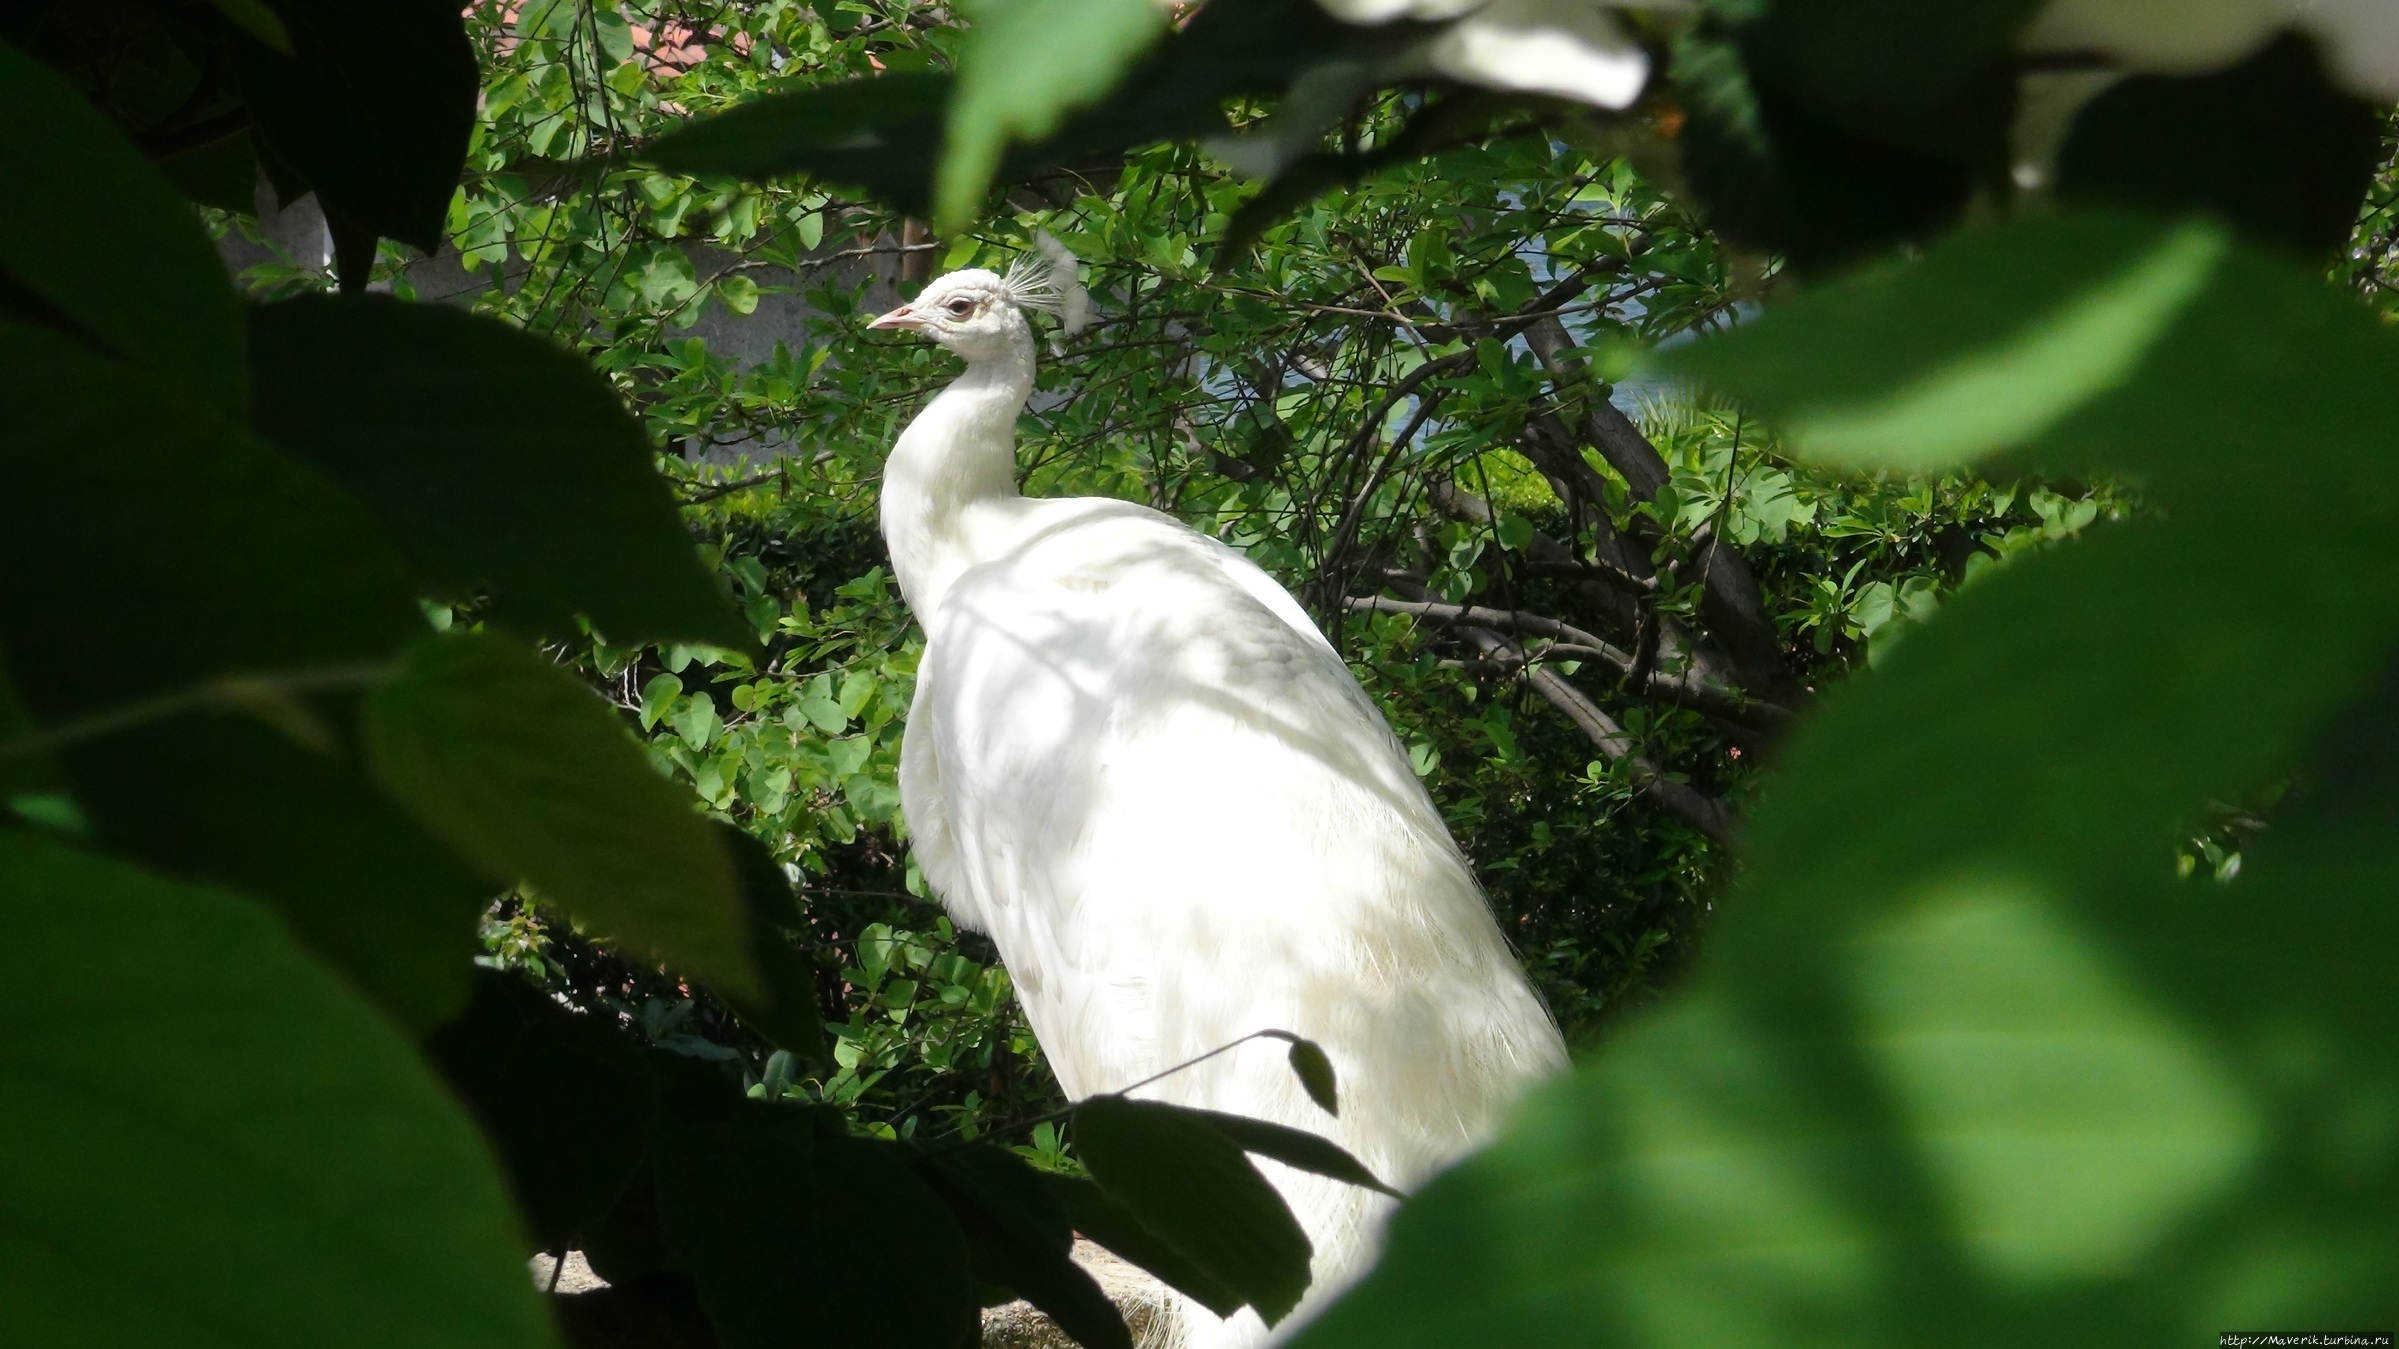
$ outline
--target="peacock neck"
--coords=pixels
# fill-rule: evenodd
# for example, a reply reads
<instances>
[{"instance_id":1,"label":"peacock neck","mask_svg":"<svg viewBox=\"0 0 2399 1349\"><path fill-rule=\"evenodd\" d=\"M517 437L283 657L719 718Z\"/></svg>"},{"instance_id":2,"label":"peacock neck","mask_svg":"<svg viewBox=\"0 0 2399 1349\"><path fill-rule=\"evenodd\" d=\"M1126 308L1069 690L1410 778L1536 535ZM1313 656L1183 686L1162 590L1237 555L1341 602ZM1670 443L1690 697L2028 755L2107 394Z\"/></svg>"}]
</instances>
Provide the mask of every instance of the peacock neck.
<instances>
[{"instance_id":1,"label":"peacock neck","mask_svg":"<svg viewBox=\"0 0 2399 1349\"><path fill-rule=\"evenodd\" d=\"M974 506L1017 497L1014 424L1029 396L1034 376L1034 348L1028 332L997 350L968 353L968 369L935 397L901 434L886 464L881 499L882 528L901 590L920 617L928 620L957 574L975 563Z\"/></svg>"}]
</instances>

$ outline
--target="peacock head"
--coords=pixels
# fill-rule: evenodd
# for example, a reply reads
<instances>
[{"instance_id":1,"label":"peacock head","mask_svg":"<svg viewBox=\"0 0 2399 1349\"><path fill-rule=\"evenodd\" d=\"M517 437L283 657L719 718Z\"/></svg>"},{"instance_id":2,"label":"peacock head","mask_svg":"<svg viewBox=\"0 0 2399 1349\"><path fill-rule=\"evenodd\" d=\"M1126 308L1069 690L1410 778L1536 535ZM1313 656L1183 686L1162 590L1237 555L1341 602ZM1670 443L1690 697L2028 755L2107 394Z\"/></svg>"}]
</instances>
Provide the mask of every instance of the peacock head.
<instances>
[{"instance_id":1,"label":"peacock head","mask_svg":"<svg viewBox=\"0 0 2399 1349\"><path fill-rule=\"evenodd\" d=\"M1075 258L1048 234L1036 235L1036 252L1021 256L1005 275L977 268L953 272L932 280L912 301L871 321L870 329L915 331L973 362L1005 358L1029 344L1031 331L1028 314L1036 311L1058 316L1063 333L1070 334L1083 327L1087 317L1087 297L1075 274Z\"/></svg>"}]
</instances>

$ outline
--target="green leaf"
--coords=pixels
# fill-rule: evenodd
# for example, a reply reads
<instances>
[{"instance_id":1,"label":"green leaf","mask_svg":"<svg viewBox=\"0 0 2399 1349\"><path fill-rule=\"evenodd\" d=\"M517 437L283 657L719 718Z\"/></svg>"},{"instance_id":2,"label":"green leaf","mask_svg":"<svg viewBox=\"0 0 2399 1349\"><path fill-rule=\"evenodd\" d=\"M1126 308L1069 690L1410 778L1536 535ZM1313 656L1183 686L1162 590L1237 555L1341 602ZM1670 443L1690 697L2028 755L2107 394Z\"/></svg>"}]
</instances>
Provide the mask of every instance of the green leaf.
<instances>
[{"instance_id":1,"label":"green leaf","mask_svg":"<svg viewBox=\"0 0 2399 1349\"><path fill-rule=\"evenodd\" d=\"M977 1321L965 1242L944 1203L907 1167L897 1144L811 1133L790 1114L755 1107L720 1123L680 1128L666 1135L655 1163L658 1207L666 1232L692 1268L711 1322L724 1349L781 1349L793 1343L795 1318L804 1318L810 1338L826 1344L886 1345L898 1349L954 1349L971 1338Z\"/></svg>"},{"instance_id":2,"label":"green leaf","mask_svg":"<svg viewBox=\"0 0 2399 1349\"><path fill-rule=\"evenodd\" d=\"M2219 230L2196 224L2173 229L2098 217L2044 222L1976 233L1946 246L1920 264L1891 265L1809 294L1732 334L1660 357L1660 365L1727 389L1780 423L1794 447L1826 463L1921 470L1943 467L2029 442L2132 379L2164 336L2216 280L2230 244Z\"/></svg>"},{"instance_id":3,"label":"green leaf","mask_svg":"<svg viewBox=\"0 0 2399 1349\"><path fill-rule=\"evenodd\" d=\"M1063 1209L1042 1182L1042 1175L1016 1155L996 1146L980 1144L924 1157L917 1169L947 1201L965 1236L976 1277L1027 1299L1085 1349L1132 1349L1133 1339L1120 1313L1089 1273L1072 1260L1073 1230Z\"/></svg>"},{"instance_id":4,"label":"green leaf","mask_svg":"<svg viewBox=\"0 0 2399 1349\"><path fill-rule=\"evenodd\" d=\"M1186 1113L1202 1120L1246 1151L1268 1157L1290 1166L1396 1197L1404 1197L1374 1176L1372 1172L1347 1151L1318 1135L1254 1118L1214 1111L1190 1110Z\"/></svg>"},{"instance_id":5,"label":"green leaf","mask_svg":"<svg viewBox=\"0 0 2399 1349\"><path fill-rule=\"evenodd\" d=\"M636 1043L611 1024L571 1011L509 972L482 970L466 1013L428 1038L428 1050L445 1078L471 1111L502 1162L535 1250L558 1250L572 1247L582 1232L608 1214L647 1155L657 1112L657 1090Z\"/></svg>"},{"instance_id":6,"label":"green leaf","mask_svg":"<svg viewBox=\"0 0 2399 1349\"><path fill-rule=\"evenodd\" d=\"M220 413L238 414L246 399L240 313L224 267L190 209L167 182L72 87L15 48L0 44L0 175L13 182L50 184L57 195L44 209L0 212L0 315L70 334L176 384Z\"/></svg>"},{"instance_id":7,"label":"green leaf","mask_svg":"<svg viewBox=\"0 0 2399 1349\"><path fill-rule=\"evenodd\" d=\"M757 307L760 293L756 282L748 276L737 274L724 277L714 284L714 293L730 312L745 316L753 313Z\"/></svg>"},{"instance_id":8,"label":"green leaf","mask_svg":"<svg viewBox=\"0 0 2399 1349\"><path fill-rule=\"evenodd\" d=\"M1139 56L1168 31L1164 13L1149 0L985 0L977 5L961 49L957 92L949 107L941 161L936 173L934 219L937 233L960 234L976 214L1010 143L1036 141L1054 132L1071 109L1100 100Z\"/></svg>"},{"instance_id":9,"label":"green leaf","mask_svg":"<svg viewBox=\"0 0 2399 1349\"><path fill-rule=\"evenodd\" d=\"M1072 1224L1073 1230L1146 1270L1220 1317L1229 1317L1246 1305L1244 1296L1147 1227L1131 1211L1090 1180L1045 1173L1040 1180Z\"/></svg>"},{"instance_id":10,"label":"green leaf","mask_svg":"<svg viewBox=\"0 0 2399 1349\"><path fill-rule=\"evenodd\" d=\"M947 73L898 72L764 96L665 136L643 148L642 158L669 172L694 176L733 176L755 181L801 173L822 183L859 188L912 216L929 214L931 199L930 171L953 81Z\"/></svg>"},{"instance_id":11,"label":"green leaf","mask_svg":"<svg viewBox=\"0 0 2399 1349\"><path fill-rule=\"evenodd\" d=\"M281 55L294 56L295 52L290 33L279 16L262 0L210 0L213 6L229 20L258 41Z\"/></svg>"},{"instance_id":12,"label":"green leaf","mask_svg":"<svg viewBox=\"0 0 2399 1349\"><path fill-rule=\"evenodd\" d=\"M1080 1103L1073 1114L1076 1151L1102 1187L1166 1243L1236 1293L1270 1325L1283 1320L1309 1285L1312 1244L1282 1199L1234 1140L1202 1112L1115 1096L1098 1096Z\"/></svg>"},{"instance_id":13,"label":"green leaf","mask_svg":"<svg viewBox=\"0 0 2399 1349\"><path fill-rule=\"evenodd\" d=\"M2148 210L2163 214L2204 213L2229 222L2249 236L2319 261L2346 247L2382 153L2381 118L2374 105L2330 87L2310 40L2287 32L2248 60L2230 69L2187 77L2137 75L2112 85L2078 113L2056 164L2056 193L2063 201Z\"/></svg>"},{"instance_id":14,"label":"green leaf","mask_svg":"<svg viewBox=\"0 0 2399 1349\"><path fill-rule=\"evenodd\" d=\"M277 0L296 55L284 56L257 40L237 38L233 46L242 89L257 133L274 156L313 188L335 230L394 238L431 255L440 248L447 209L460 178L479 99L479 70L459 8L437 0L361 6L341 0ZM363 275L345 259L344 284L363 283Z\"/></svg>"},{"instance_id":15,"label":"green leaf","mask_svg":"<svg viewBox=\"0 0 2399 1349\"><path fill-rule=\"evenodd\" d=\"M1430 27L1403 21L1368 29L1341 24L1316 7L1273 0L1215 0L1162 40L1107 96L1068 115L1054 134L1006 152L995 171L1014 181L1038 171L1165 139L1224 132L1228 126L1219 105L1230 95L1277 95L1305 70L1331 59L1372 61L1407 47ZM828 184L860 187L908 216L931 215L934 169L956 80L945 72L892 70L878 76L759 97L663 137L642 149L644 159L672 172L763 179L799 172ZM1145 23L1127 5L1116 12L1135 26Z\"/></svg>"},{"instance_id":16,"label":"green leaf","mask_svg":"<svg viewBox=\"0 0 2399 1349\"><path fill-rule=\"evenodd\" d=\"M365 779L353 760L304 748L203 694L225 676L294 678L307 715L348 737L359 685L425 627L401 572L357 507L307 470L135 372L20 328L0 325L0 380L20 412L0 454L12 490L0 496L0 573L44 581L0 586L0 641L27 712L45 729L116 721L115 729L61 745L53 760L103 841L163 871L238 886L276 906L301 937L409 1026L431 1026L458 1010L486 888ZM140 597L139 623L125 621L128 597Z\"/></svg>"},{"instance_id":17,"label":"green leaf","mask_svg":"<svg viewBox=\"0 0 2399 1349\"><path fill-rule=\"evenodd\" d=\"M741 1018L779 1048L822 1061L829 1053L819 1008L816 972L785 930L805 927L791 883L764 843L738 826L721 823L716 828L735 868L748 952L760 979L761 991L755 998L729 992L724 996Z\"/></svg>"},{"instance_id":18,"label":"green leaf","mask_svg":"<svg viewBox=\"0 0 2399 1349\"><path fill-rule=\"evenodd\" d=\"M552 1343L545 1316L523 1273L522 1244L499 1177L479 1138L399 1034L293 944L272 914L232 892L175 883L14 830L0 830L0 1014L13 1029L0 1062L0 1204L10 1216L0 1240L0 1341L28 1345L346 1344L382 1349L518 1349Z\"/></svg>"},{"instance_id":19,"label":"green leaf","mask_svg":"<svg viewBox=\"0 0 2399 1349\"><path fill-rule=\"evenodd\" d=\"M382 783L439 835L502 883L521 879L596 931L741 996L762 992L747 949L737 879L723 843L685 789L658 775L615 713L571 675L505 638L486 633L435 636L421 641L367 701L364 728L369 763Z\"/></svg>"},{"instance_id":20,"label":"green leaf","mask_svg":"<svg viewBox=\"0 0 2399 1349\"><path fill-rule=\"evenodd\" d=\"M1288 1057L1291 1068L1302 1084L1310 1099L1329 1115L1338 1115L1338 1098L1335 1072L1329 1058L1316 1042L1295 1036L1290 1042Z\"/></svg>"},{"instance_id":21,"label":"green leaf","mask_svg":"<svg viewBox=\"0 0 2399 1349\"><path fill-rule=\"evenodd\" d=\"M2234 884L2172 881L2171 843L2207 802L2236 800L2289 770L2315 729L2368 688L2399 635L2399 562L2389 554L2389 452L2399 421L2379 392L2399 380L2399 339L2296 266L2223 249L2214 271L2115 384L2076 403L2026 451L2041 463L2141 472L2158 512L2010 562L1949 599L1867 678L1836 692L1791 742L1751 822L1741 892L1712 936L1709 971L1678 1004L1533 1101L1505 1141L1439 1179L1400 1213L1378 1272L1299 1340L1303 1346L1453 1344L1463 1329L1506 1343L1945 1343L2168 1344L2228 1325L2380 1314L2399 1273L2384 1214L2399 1189L2399 1128L2352 1134L2332 1167L2319 1124L2328 1110L2387 1120L2399 1090L2387 974L2359 952L2389 949L2387 767L2349 773L2350 857L2302 829L2276 874L2262 864ZM1816 293L1819 350L1802 357L1784 327L1768 361L1720 365L1736 392L1794 397L1803 366L1842 382L1830 398L1858 401L1870 378L1909 387L1894 336L1914 323L1931 367L2020 331L2024 316L2187 234L2054 219L1956 246L1904 275ZM1980 257L1980 307L1940 302L1960 257ZM2021 392L2041 400L2082 375L2059 367ZM2003 295L1989 264L2005 258L2025 298ZM2389 687L2358 705L2381 729Z\"/></svg>"},{"instance_id":22,"label":"green leaf","mask_svg":"<svg viewBox=\"0 0 2399 1349\"><path fill-rule=\"evenodd\" d=\"M1912 911L1866 928L1829 972L1838 1001L1765 1008L1718 980L1614 1046L1596 1068L1535 1098L1506 1142L1434 1182L1394 1223L1384 1264L1298 1341L1302 1346L1455 1344L1466 1335L1512 1344L1795 1343L1819 1326L1843 1326L1842 1344L1905 1346L1967 1338L2103 1346L2197 1339L2206 1326L2381 1315L2399 1262L2375 1208L2399 1194L2399 1152L2383 1134L2346 1152L2338 1176L2317 1168L2321 1111L2378 1111L2365 1100L2394 1087L2386 1050L2398 1035L2384 977L2366 953L2393 940L2388 832L2354 840L2377 860L2360 872L2347 855L2278 887L2134 885L2079 913L2059 893L1986 871L1922 893ZM2391 817L2386 775L2370 791L2385 832ZM2243 1235L2263 1224L2279 1234L2269 1246Z\"/></svg>"},{"instance_id":23,"label":"green leaf","mask_svg":"<svg viewBox=\"0 0 2399 1349\"><path fill-rule=\"evenodd\" d=\"M451 308L365 296L309 298L255 308L249 314L259 431L340 482L373 512L425 585L454 598L490 587L498 621L552 636L573 636L575 614L586 615L612 643L629 646L676 640L743 648L750 638L693 548L670 492L654 470L648 439L603 377L579 358L529 333Z\"/></svg>"}]
</instances>

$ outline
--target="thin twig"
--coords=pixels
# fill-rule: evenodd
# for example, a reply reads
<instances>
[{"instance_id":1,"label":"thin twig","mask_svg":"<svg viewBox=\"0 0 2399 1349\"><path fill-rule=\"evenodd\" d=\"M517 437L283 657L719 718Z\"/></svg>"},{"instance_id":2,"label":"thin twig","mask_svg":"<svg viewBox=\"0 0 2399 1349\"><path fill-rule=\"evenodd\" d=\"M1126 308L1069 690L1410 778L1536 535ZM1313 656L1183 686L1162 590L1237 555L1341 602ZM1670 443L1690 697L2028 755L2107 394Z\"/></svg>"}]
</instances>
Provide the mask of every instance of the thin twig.
<instances>
[{"instance_id":1,"label":"thin twig","mask_svg":"<svg viewBox=\"0 0 2399 1349\"><path fill-rule=\"evenodd\" d=\"M742 490L778 480L786 475L783 467L777 468L750 478L713 484L684 498L681 504L688 506L703 504Z\"/></svg>"},{"instance_id":2,"label":"thin twig","mask_svg":"<svg viewBox=\"0 0 2399 1349\"><path fill-rule=\"evenodd\" d=\"M261 701L283 701L304 694L369 687L387 677L391 667L384 664L344 664L251 674L227 673L193 686L80 718L0 743L0 760L33 755L190 711L209 710L259 713Z\"/></svg>"}]
</instances>

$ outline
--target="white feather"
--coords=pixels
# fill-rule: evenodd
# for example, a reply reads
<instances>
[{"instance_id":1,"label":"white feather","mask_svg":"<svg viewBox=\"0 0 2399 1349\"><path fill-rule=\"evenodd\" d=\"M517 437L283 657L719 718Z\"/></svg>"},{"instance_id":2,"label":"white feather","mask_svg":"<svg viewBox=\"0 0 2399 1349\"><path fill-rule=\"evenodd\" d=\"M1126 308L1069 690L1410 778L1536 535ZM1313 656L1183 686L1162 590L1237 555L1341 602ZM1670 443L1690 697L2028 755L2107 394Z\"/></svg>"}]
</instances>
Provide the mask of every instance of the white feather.
<instances>
[{"instance_id":1,"label":"white feather","mask_svg":"<svg viewBox=\"0 0 2399 1349\"><path fill-rule=\"evenodd\" d=\"M1035 253L1020 255L1003 278L1009 298L1019 307L1051 314L1060 320L1060 332L1068 337L1081 331L1089 323L1089 295L1078 279L1078 260L1064 244L1043 230L1034 234Z\"/></svg>"},{"instance_id":2,"label":"white feather","mask_svg":"<svg viewBox=\"0 0 2399 1349\"><path fill-rule=\"evenodd\" d=\"M1343 1107L1337 1120L1310 1103L1274 1042L1259 1042L1142 1090L1143 1096L1260 1117L1330 1135L1392 1184L1411 1188L1489 1135L1505 1107L1530 1081L1563 1065L1565 1051L1396 738L1334 650L1280 585L1235 552L1157 512L1111 499L1027 500L1014 489L1013 424L1032 383L1032 340L1020 312L995 309L988 320L930 332L970 365L903 433L887 465L881 511L896 575L928 636L902 754L902 800L922 869L960 923L993 936L1043 1048L1070 1097L1116 1089L1262 1028L1285 1028L1320 1042L1337 1068ZM1365 1268L1387 1204L1367 1192L1263 1163L1316 1243L1315 1284L1294 1325ZM1268 1338L1252 1311L1226 1322L1185 1306L1182 1333L1190 1345L1243 1346ZM989 272L938 279L925 298L988 285Z\"/></svg>"}]
</instances>

